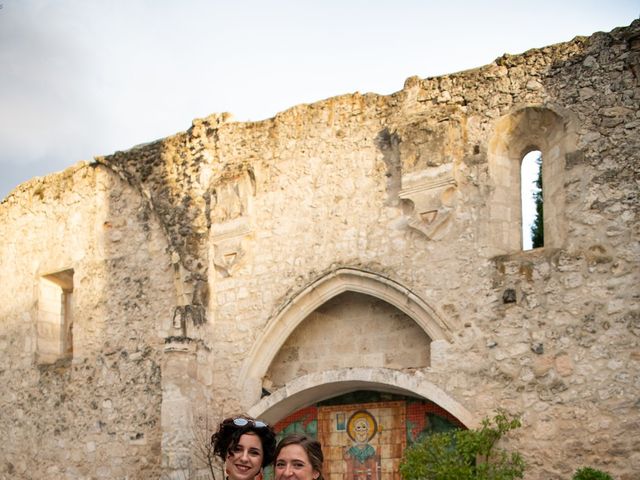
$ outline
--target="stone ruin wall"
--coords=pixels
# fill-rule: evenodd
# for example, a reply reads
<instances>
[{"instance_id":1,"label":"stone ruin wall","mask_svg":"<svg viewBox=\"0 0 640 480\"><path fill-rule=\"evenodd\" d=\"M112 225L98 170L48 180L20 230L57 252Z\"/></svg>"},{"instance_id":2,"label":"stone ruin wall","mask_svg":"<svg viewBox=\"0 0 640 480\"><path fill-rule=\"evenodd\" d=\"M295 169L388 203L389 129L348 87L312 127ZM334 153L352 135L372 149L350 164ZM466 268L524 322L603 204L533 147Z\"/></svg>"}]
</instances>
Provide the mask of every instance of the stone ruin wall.
<instances>
[{"instance_id":1,"label":"stone ruin wall","mask_svg":"<svg viewBox=\"0 0 640 480\"><path fill-rule=\"evenodd\" d=\"M175 302L174 288L167 274L166 242L154 222L149 220L138 195L106 169L83 165L45 179L32 181L23 192L7 199L2 208L0 224L2 239L2 278L8 294L0 307L2 322L0 372L4 385L0 397L4 412L0 417L0 428L5 438L0 464L0 478L124 478L127 474L137 478L159 478L161 378L160 342L162 326L157 320L168 318ZM38 350L42 326L38 322L38 277L69 267L73 267L73 359L63 358L54 363L40 363Z\"/></svg>"},{"instance_id":2,"label":"stone ruin wall","mask_svg":"<svg viewBox=\"0 0 640 480\"><path fill-rule=\"evenodd\" d=\"M254 406L261 388L280 385L265 377L257 384L240 377L253 350L278 310L319 277L342 268L371 272L404 285L430 305L444 322L446 338L431 342L429 363L380 357L378 366L404 371L436 385L479 420L499 406L522 414L524 426L511 442L526 454L529 479L567 479L576 468L593 464L627 480L640 470L639 413L638 214L640 23L630 27L499 59L480 69L429 79L408 78L402 91L389 96L353 94L295 107L263 122L234 123L224 114L197 120L189 131L22 185L1 204L0 215L3 242L1 273L13 294L0 308L1 377L10 388L0 393L5 412L0 421L8 446L0 456L0 472L8 478L157 478L162 466L177 468L189 449L186 426L199 408L222 415ZM503 190L498 180L511 147L541 147L545 158L557 158L547 205L557 205L553 239L542 249L520 253L505 228L509 218L495 207ZM72 361L48 365L37 363L38 276L71 266L74 270L74 348ZM289 340L268 372L286 380L300 370L286 350L305 351L313 324L304 322ZM335 351L318 349L306 373L334 368ZM340 341L349 325L346 314L334 316L336 328L324 332L326 344ZM340 351L345 366L359 366L357 356ZM545 144L544 131L563 138ZM379 341L374 348L393 350Z\"/></svg>"}]
</instances>

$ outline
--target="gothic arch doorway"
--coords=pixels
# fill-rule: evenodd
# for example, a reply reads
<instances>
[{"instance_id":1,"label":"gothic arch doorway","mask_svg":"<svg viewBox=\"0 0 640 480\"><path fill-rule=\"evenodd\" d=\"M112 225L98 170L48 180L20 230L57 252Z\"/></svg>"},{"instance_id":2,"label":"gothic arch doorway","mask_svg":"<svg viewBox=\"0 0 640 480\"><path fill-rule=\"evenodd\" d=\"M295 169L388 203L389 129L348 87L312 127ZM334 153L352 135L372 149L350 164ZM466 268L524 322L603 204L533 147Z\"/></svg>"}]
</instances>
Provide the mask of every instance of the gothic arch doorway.
<instances>
[{"instance_id":1,"label":"gothic arch doorway","mask_svg":"<svg viewBox=\"0 0 640 480\"><path fill-rule=\"evenodd\" d=\"M243 366L240 376L240 389L244 394L244 404L248 406L256 404L261 396L263 381L274 359L294 330L320 307L343 295L361 295L381 301L395 309L408 319L431 341L440 340L449 341L451 337L451 329L438 312L409 289L389 278L381 275L355 268L339 268L322 276L286 301L271 317L264 332L254 345L250 354Z\"/></svg>"}]
</instances>

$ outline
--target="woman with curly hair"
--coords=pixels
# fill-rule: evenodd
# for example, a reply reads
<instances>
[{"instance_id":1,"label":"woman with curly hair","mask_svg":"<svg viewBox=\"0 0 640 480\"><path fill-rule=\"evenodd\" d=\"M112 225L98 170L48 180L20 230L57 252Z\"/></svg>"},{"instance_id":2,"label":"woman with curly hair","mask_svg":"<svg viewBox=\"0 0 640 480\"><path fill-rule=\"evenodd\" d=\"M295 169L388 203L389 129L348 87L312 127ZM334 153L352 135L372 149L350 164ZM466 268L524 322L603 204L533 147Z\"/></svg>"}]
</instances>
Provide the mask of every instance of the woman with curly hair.
<instances>
[{"instance_id":1,"label":"woman with curly hair","mask_svg":"<svg viewBox=\"0 0 640 480\"><path fill-rule=\"evenodd\" d=\"M211 438L214 454L224 462L224 469L228 480L253 480L261 473L263 468L273 462L275 452L276 440L274 429L264 422L244 415L240 415L226 419L221 422L217 431Z\"/></svg>"}]
</instances>

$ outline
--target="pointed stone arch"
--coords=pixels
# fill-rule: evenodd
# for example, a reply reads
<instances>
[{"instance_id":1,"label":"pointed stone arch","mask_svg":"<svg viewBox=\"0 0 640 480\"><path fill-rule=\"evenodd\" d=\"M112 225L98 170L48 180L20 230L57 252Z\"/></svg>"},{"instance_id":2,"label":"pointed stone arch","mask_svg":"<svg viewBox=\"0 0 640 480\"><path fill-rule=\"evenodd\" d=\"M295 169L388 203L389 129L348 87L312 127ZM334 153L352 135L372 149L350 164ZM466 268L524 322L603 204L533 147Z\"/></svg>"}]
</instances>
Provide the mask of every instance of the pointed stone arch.
<instances>
[{"instance_id":1,"label":"pointed stone arch","mask_svg":"<svg viewBox=\"0 0 640 480\"><path fill-rule=\"evenodd\" d=\"M384 368L348 368L314 373L297 378L272 394L263 398L248 410L249 414L273 424L299 409L323 400L359 390L371 390L408 395L429 400L435 403L455 417L468 428L477 426L478 422L467 409L426 378L421 372L408 373Z\"/></svg>"},{"instance_id":2,"label":"pointed stone arch","mask_svg":"<svg viewBox=\"0 0 640 480\"><path fill-rule=\"evenodd\" d=\"M394 306L414 320L432 340L451 340L451 329L435 310L409 289L387 277L364 270L352 268L339 268L325 274L301 290L280 307L270 319L265 330L253 347L240 373L241 390L245 396L245 405L253 405L260 397L262 379L279 350L298 325L303 321L317 308L337 295L348 291L360 293L378 298Z\"/></svg>"}]
</instances>

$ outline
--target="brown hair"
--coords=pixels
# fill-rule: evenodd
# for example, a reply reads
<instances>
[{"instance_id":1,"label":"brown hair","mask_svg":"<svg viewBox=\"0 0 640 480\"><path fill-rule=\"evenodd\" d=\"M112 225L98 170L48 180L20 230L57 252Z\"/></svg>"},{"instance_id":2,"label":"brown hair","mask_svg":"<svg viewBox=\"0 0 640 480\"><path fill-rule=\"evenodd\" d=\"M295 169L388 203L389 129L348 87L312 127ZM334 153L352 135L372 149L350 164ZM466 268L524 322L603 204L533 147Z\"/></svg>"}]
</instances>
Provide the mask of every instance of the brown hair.
<instances>
[{"instance_id":1,"label":"brown hair","mask_svg":"<svg viewBox=\"0 0 640 480\"><path fill-rule=\"evenodd\" d=\"M320 474L317 480L323 480L322 467L324 458L320 443L316 440L301 434L291 434L281 439L276 448L275 454L275 458L277 461L278 456L283 448L292 445L300 445L304 450L309 458L312 468Z\"/></svg>"},{"instance_id":2,"label":"brown hair","mask_svg":"<svg viewBox=\"0 0 640 480\"><path fill-rule=\"evenodd\" d=\"M263 422L257 421L250 416L242 415L236 416L227 418L220 423L217 431L212 435L211 440L214 454L224 461L237 445L242 435L249 433L258 436L261 441L263 452L262 468L272 463L275 456L276 439L275 433L272 427ZM240 426L233 422L239 419L243 419L247 421L245 425Z\"/></svg>"}]
</instances>

